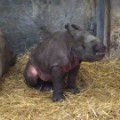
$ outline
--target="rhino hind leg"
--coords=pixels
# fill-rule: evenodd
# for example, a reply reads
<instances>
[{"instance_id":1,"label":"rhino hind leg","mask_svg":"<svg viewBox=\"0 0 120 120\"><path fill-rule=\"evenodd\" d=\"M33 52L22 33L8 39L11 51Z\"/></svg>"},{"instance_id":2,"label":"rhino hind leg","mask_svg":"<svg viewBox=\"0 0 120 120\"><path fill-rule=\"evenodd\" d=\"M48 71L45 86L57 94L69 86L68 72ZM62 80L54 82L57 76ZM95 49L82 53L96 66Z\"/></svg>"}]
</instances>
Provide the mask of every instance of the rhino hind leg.
<instances>
[{"instance_id":1,"label":"rhino hind leg","mask_svg":"<svg viewBox=\"0 0 120 120\"><path fill-rule=\"evenodd\" d=\"M34 68L28 61L28 65L27 63L23 76L24 74L25 82L29 87L32 87L36 89L40 89L41 87L41 85L38 79L39 77L38 78L38 74L36 70L35 68L34 70Z\"/></svg>"},{"instance_id":2,"label":"rhino hind leg","mask_svg":"<svg viewBox=\"0 0 120 120\"><path fill-rule=\"evenodd\" d=\"M28 65L27 63L24 73L25 83L29 86L41 91L48 91L52 90L52 82L50 82L44 81L39 78L38 71L33 67L35 66L32 66L28 61Z\"/></svg>"}]
</instances>

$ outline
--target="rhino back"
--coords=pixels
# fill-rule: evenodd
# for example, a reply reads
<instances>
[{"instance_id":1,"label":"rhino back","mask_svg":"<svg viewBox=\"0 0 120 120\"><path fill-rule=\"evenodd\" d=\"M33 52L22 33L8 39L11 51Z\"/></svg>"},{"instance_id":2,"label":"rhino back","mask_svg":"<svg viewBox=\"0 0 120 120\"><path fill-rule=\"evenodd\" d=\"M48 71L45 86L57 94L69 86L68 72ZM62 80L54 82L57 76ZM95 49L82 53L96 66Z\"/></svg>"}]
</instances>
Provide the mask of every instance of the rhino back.
<instances>
[{"instance_id":1,"label":"rhino back","mask_svg":"<svg viewBox=\"0 0 120 120\"><path fill-rule=\"evenodd\" d=\"M69 64L70 60L70 46L64 34L65 33L57 33L55 34L48 39L42 43L38 45L38 46L33 52L31 56L31 58L34 62L32 63L38 65L39 69L40 69L44 72L47 72L48 73L53 66L64 66L68 64Z\"/></svg>"}]
</instances>

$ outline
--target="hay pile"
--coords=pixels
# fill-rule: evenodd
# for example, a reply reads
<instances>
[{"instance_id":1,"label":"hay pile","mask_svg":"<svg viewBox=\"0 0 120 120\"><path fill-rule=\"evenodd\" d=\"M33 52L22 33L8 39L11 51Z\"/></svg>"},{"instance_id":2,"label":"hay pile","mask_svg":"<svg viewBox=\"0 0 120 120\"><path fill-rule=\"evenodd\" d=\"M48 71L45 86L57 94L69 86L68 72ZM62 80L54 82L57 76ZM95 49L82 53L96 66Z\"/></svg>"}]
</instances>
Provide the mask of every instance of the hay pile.
<instances>
[{"instance_id":1,"label":"hay pile","mask_svg":"<svg viewBox=\"0 0 120 120\"><path fill-rule=\"evenodd\" d=\"M51 98L52 93L50 92L40 92L36 90L29 88L25 85L23 81L24 79L22 75L24 67L26 63L28 57L27 55L19 59L15 67L12 68L9 73L5 75L3 79L3 83L1 85L2 90L0 92L0 120L119 120L120 118L120 61L118 60L106 60L102 62L91 63L82 63L81 70L81 71L77 78L79 83L78 86L80 86L80 80L81 78L85 80L86 85L84 89L82 90L80 94L76 95L70 94L72 93L67 93L65 92L66 99L64 102L60 103L53 103L50 98Z\"/></svg>"}]
</instances>

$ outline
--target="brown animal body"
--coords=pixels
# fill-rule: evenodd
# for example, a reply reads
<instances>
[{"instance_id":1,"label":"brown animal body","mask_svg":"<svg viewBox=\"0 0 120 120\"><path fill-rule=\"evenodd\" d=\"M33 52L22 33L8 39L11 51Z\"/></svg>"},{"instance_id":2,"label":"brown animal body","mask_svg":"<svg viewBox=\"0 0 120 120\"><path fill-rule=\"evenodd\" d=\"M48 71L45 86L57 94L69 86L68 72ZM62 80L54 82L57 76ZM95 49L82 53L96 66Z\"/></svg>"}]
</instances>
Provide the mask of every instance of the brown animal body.
<instances>
[{"instance_id":1,"label":"brown animal body","mask_svg":"<svg viewBox=\"0 0 120 120\"><path fill-rule=\"evenodd\" d=\"M10 49L8 44L2 31L0 31L0 77L4 76L2 75L4 74L8 71L10 67L14 65L16 61L16 55L14 55L12 51Z\"/></svg>"},{"instance_id":2,"label":"brown animal body","mask_svg":"<svg viewBox=\"0 0 120 120\"><path fill-rule=\"evenodd\" d=\"M37 88L43 90L47 88L49 90L48 85L52 84L53 88L53 101L62 101L64 98L63 94L64 78L66 75L68 76L66 88L71 92L75 93L79 92L78 88L76 88L75 83L75 79L77 74L80 67L80 64L82 61L87 62L92 62L101 60L104 57L105 53L105 46L101 43L99 39L85 31L81 31L78 25L66 25L65 28L66 28L66 32L57 32L42 43L41 43L35 48L31 54L25 69L24 74L26 84L35 88Z\"/></svg>"}]
</instances>

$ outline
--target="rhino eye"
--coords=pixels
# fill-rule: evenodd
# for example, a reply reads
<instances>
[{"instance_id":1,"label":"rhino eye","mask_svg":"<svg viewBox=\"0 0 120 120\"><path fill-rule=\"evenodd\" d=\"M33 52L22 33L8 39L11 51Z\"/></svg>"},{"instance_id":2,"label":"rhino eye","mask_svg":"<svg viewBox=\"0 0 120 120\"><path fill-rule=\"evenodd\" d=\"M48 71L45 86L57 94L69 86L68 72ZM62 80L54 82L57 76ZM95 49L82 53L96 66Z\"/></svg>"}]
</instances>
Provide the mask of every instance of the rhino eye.
<instances>
[{"instance_id":1,"label":"rhino eye","mask_svg":"<svg viewBox=\"0 0 120 120\"><path fill-rule=\"evenodd\" d=\"M92 42L90 43L95 44L97 40L95 39L90 41Z\"/></svg>"}]
</instances>

